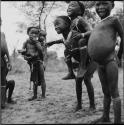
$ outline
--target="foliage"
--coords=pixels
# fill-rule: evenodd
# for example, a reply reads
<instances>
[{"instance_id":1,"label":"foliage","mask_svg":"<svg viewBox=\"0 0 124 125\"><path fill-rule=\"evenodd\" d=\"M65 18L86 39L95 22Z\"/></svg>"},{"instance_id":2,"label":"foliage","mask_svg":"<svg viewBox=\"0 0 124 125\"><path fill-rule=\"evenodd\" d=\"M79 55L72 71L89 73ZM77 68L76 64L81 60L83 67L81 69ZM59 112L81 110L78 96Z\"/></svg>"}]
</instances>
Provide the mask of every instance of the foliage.
<instances>
[{"instance_id":1,"label":"foliage","mask_svg":"<svg viewBox=\"0 0 124 125\"><path fill-rule=\"evenodd\" d=\"M66 71L67 69L67 67L66 66L63 58L59 59L57 59L57 53L54 51L48 51L47 55L48 59L48 61L46 65L46 71L55 72L59 72ZM11 72L10 73L10 74L21 73L25 73L30 72L29 66L25 60L24 60L22 56L22 58L16 55L18 55L15 51L16 56L14 58L14 55L11 56L10 59L11 57L12 67L13 67Z\"/></svg>"},{"instance_id":2,"label":"foliage","mask_svg":"<svg viewBox=\"0 0 124 125\"><path fill-rule=\"evenodd\" d=\"M54 51L48 51L47 54L48 59L57 59L57 53Z\"/></svg>"},{"instance_id":3,"label":"foliage","mask_svg":"<svg viewBox=\"0 0 124 125\"><path fill-rule=\"evenodd\" d=\"M30 22L30 25L34 25L35 26L39 25L39 17L41 17L40 24L40 25L44 27L40 27L45 30L46 27L45 26L46 24L45 23L46 19L50 13L51 10L54 9L59 8L63 9L64 7L63 1L22 1L24 2L19 3L21 2L17 2L13 3L13 7L14 6L24 14L25 14L27 18ZM85 7L87 11L85 15L89 14L89 18L90 17L94 17L89 13L88 14L88 10L87 9L92 8L95 3L94 1L83 1L85 6ZM69 3L69 0L68 2L66 1L64 2ZM22 24L19 25L21 25L20 27L21 29Z\"/></svg>"}]
</instances>

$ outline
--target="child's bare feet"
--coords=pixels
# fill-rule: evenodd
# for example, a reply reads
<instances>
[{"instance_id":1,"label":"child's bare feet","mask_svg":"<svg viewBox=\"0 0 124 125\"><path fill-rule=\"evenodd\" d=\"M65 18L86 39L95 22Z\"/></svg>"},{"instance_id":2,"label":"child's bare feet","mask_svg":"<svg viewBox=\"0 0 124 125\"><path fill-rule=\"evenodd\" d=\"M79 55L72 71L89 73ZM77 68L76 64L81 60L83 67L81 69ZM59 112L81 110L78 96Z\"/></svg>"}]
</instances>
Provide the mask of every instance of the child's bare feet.
<instances>
[{"instance_id":1,"label":"child's bare feet","mask_svg":"<svg viewBox=\"0 0 124 125\"><path fill-rule=\"evenodd\" d=\"M81 105L77 105L75 109L75 112L83 108L82 107Z\"/></svg>"},{"instance_id":2,"label":"child's bare feet","mask_svg":"<svg viewBox=\"0 0 124 125\"><path fill-rule=\"evenodd\" d=\"M109 123L110 121L110 119L108 118L106 118L102 116L102 117L91 122L91 124L95 124L104 123Z\"/></svg>"},{"instance_id":3,"label":"child's bare feet","mask_svg":"<svg viewBox=\"0 0 124 125\"><path fill-rule=\"evenodd\" d=\"M30 98L29 97L28 101L31 101L37 98L38 97L34 96Z\"/></svg>"}]
</instances>

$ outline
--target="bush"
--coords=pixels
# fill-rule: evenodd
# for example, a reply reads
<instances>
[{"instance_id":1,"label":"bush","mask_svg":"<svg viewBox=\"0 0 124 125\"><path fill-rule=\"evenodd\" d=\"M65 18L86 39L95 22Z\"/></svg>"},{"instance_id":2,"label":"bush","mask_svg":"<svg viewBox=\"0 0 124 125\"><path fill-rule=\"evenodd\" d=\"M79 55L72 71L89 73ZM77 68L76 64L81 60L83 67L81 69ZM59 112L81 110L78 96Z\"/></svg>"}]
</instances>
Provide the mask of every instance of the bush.
<instances>
[{"instance_id":1,"label":"bush","mask_svg":"<svg viewBox=\"0 0 124 125\"><path fill-rule=\"evenodd\" d=\"M46 64L45 63L46 67L46 71L51 72L62 72L67 70L67 67L65 63L64 58L58 59L57 58L57 53L54 51L49 51L47 54L47 62L45 62ZM17 57L15 58L11 57L12 64L12 68L13 67L11 72L10 73L10 74L21 73L25 73L30 72L30 70L29 66L26 61L22 58Z\"/></svg>"}]
</instances>

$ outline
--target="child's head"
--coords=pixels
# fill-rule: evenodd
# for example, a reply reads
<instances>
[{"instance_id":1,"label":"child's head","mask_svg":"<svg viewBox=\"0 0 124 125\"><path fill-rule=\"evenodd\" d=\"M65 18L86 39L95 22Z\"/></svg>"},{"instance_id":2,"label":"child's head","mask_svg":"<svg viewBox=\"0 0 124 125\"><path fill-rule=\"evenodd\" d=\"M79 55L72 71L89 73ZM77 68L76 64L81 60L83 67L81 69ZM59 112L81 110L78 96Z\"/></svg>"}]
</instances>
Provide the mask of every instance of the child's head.
<instances>
[{"instance_id":1,"label":"child's head","mask_svg":"<svg viewBox=\"0 0 124 125\"><path fill-rule=\"evenodd\" d=\"M54 23L55 29L58 34L60 34L69 29L70 29L71 21L68 16L59 16L55 19Z\"/></svg>"},{"instance_id":2,"label":"child's head","mask_svg":"<svg viewBox=\"0 0 124 125\"><path fill-rule=\"evenodd\" d=\"M85 12L85 8L83 2L77 1L71 1L69 4L67 11L69 17L72 17L83 16L84 12Z\"/></svg>"},{"instance_id":3,"label":"child's head","mask_svg":"<svg viewBox=\"0 0 124 125\"><path fill-rule=\"evenodd\" d=\"M28 34L30 39L33 40L38 40L39 32L39 28L35 27L29 27L27 30L27 34Z\"/></svg>"},{"instance_id":4,"label":"child's head","mask_svg":"<svg viewBox=\"0 0 124 125\"><path fill-rule=\"evenodd\" d=\"M45 38L47 34L45 31L41 30L40 29L39 36L39 40L40 42L44 42Z\"/></svg>"},{"instance_id":5,"label":"child's head","mask_svg":"<svg viewBox=\"0 0 124 125\"><path fill-rule=\"evenodd\" d=\"M108 16L110 15L111 11L114 7L114 1L97 1L95 5L96 11L100 18L103 19Z\"/></svg>"}]
</instances>

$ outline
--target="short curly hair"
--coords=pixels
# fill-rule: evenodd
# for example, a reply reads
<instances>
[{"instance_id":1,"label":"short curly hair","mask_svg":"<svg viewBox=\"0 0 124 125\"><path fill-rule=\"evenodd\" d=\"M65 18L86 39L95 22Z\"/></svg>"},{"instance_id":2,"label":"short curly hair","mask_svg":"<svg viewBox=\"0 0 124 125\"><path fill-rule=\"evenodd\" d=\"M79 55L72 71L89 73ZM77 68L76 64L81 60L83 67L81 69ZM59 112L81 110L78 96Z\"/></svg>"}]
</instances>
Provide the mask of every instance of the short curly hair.
<instances>
[{"instance_id":1,"label":"short curly hair","mask_svg":"<svg viewBox=\"0 0 124 125\"><path fill-rule=\"evenodd\" d=\"M55 20L58 18L60 18L64 20L67 24L69 27L71 25L71 21L69 17L67 16L57 16Z\"/></svg>"},{"instance_id":2,"label":"short curly hair","mask_svg":"<svg viewBox=\"0 0 124 125\"><path fill-rule=\"evenodd\" d=\"M39 29L37 30L41 30L37 27L33 26L32 27L28 27L27 30L27 34L29 35L30 30L34 28Z\"/></svg>"},{"instance_id":3,"label":"short curly hair","mask_svg":"<svg viewBox=\"0 0 124 125\"><path fill-rule=\"evenodd\" d=\"M82 1L77 1L78 5L79 5L81 10L81 14L83 15L85 11L85 7Z\"/></svg>"}]
</instances>

